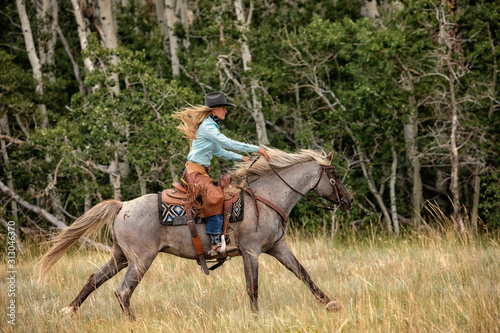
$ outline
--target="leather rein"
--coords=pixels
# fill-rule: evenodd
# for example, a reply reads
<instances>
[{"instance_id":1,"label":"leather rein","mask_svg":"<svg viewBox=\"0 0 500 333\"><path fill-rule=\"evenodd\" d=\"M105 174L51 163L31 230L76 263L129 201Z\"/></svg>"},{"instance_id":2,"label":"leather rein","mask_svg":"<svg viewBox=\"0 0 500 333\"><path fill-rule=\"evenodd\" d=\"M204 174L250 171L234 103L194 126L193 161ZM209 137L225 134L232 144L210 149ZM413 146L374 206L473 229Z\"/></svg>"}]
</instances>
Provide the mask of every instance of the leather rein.
<instances>
[{"instance_id":1,"label":"leather rein","mask_svg":"<svg viewBox=\"0 0 500 333\"><path fill-rule=\"evenodd\" d=\"M337 202L333 204L327 204L325 203L310 197L300 192L294 188L283 179L278 173L273 166L269 163L271 169L278 177L282 182L288 186L291 190L310 201L320 204L321 206L309 203L310 202L303 202L309 205L327 210L333 211L337 209L339 202L342 198L339 194L339 191L337 187L337 181L333 177L329 175L327 170L332 169L336 169L332 166L323 165L321 174L318 180L312 190L316 189L323 176L323 173L326 173L330 178L330 183L333 187L335 191L337 198ZM278 207L268 200L254 194L253 190L249 187L244 187L236 186L245 192L252 197L255 206L257 219L256 230L258 229L259 223L259 212L257 204L257 201L260 201L274 210L282 217L284 223L282 226L284 231L288 223L288 219L285 213ZM256 161L260 158L260 156L251 163L250 169Z\"/></svg>"}]
</instances>

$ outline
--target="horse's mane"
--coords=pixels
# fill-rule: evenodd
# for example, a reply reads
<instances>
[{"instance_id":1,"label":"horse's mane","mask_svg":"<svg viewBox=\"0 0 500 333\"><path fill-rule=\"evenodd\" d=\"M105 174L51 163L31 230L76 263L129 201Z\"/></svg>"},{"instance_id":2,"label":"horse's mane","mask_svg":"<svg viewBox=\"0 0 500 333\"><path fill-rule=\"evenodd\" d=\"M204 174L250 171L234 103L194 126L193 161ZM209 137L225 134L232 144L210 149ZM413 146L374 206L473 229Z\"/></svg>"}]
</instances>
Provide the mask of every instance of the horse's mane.
<instances>
[{"instance_id":1,"label":"horse's mane","mask_svg":"<svg viewBox=\"0 0 500 333\"><path fill-rule=\"evenodd\" d=\"M240 178L252 177L253 178L259 178L273 172L269 164L269 163L276 169L280 169L306 162L315 161L320 165L329 165L330 161L325 158L324 152L315 151L307 149L303 149L296 153L288 153L278 149L265 147L270 157L270 162L261 157L255 162L238 162L229 172L233 177Z\"/></svg>"}]
</instances>

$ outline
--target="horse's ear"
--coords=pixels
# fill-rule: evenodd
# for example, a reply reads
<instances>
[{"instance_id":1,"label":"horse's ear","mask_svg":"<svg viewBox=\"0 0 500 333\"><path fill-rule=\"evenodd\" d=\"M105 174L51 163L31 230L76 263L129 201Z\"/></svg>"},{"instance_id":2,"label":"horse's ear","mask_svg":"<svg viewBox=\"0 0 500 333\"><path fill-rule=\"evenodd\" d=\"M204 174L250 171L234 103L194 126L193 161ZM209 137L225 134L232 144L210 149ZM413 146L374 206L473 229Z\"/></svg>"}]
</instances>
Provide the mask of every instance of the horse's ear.
<instances>
[{"instance_id":1,"label":"horse's ear","mask_svg":"<svg viewBox=\"0 0 500 333\"><path fill-rule=\"evenodd\" d=\"M330 161L330 163L333 159L333 156L334 150L333 150L324 158Z\"/></svg>"}]
</instances>

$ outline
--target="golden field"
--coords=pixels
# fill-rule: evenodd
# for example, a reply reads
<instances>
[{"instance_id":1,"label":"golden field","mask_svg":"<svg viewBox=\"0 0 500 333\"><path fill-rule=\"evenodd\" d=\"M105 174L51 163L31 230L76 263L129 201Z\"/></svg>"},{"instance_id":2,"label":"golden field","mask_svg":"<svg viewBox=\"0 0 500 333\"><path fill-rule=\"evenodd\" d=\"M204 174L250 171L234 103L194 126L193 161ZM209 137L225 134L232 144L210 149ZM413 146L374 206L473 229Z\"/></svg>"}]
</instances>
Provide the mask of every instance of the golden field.
<instances>
[{"instance_id":1,"label":"golden field","mask_svg":"<svg viewBox=\"0 0 500 333\"><path fill-rule=\"evenodd\" d=\"M85 249L70 251L53 267L45 284L39 286L34 279L33 266L47 246L27 246L23 254L18 253L16 285L16 327L7 323L7 305L9 301L6 268L0 274L0 307L1 330L8 332L274 332L500 332L500 246L497 238L460 236L453 232L443 235L412 235L397 239L376 236L358 239L355 234L344 235L341 241L319 237L288 236L288 243L315 283L329 296L336 299L343 308L340 312L329 312L317 302L304 284L273 258L264 254L260 256L259 297L260 312L258 316L252 315L246 289L241 258L235 258L206 277L195 262L160 253L132 296L131 304L137 319L132 322L125 320L113 291L125 273L125 269L95 292L84 302L77 316L66 317L60 313L77 295L91 274L108 260L109 254ZM2 263L7 261L4 253Z\"/></svg>"}]
</instances>

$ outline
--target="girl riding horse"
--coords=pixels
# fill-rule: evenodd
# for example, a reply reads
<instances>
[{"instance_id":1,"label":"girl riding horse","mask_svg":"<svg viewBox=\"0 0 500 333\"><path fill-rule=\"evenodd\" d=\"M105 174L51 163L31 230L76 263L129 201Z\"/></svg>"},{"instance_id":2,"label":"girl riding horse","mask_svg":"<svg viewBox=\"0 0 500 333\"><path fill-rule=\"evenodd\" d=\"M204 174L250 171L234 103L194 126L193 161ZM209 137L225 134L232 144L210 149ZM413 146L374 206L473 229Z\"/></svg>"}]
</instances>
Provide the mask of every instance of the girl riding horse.
<instances>
[{"instance_id":1,"label":"girl riding horse","mask_svg":"<svg viewBox=\"0 0 500 333\"><path fill-rule=\"evenodd\" d=\"M208 172L213 155L228 160L233 160L247 162L251 160L247 157L225 149L243 152L257 152L269 160L269 156L265 150L255 145L238 142L229 138L220 132L220 123L225 119L228 106L236 106L231 103L227 103L223 92L214 92L204 95L205 106L191 106L175 113L175 117L181 120L181 124L177 127L190 141L190 151L187 157L186 170L186 176L192 175L193 182L201 187L200 191L205 192L207 202L203 203L209 207L206 211L207 225L206 232L211 238L212 249L208 255L215 254L220 249L223 224L223 217L222 213L224 197L220 187L214 185L214 181Z\"/></svg>"}]
</instances>

